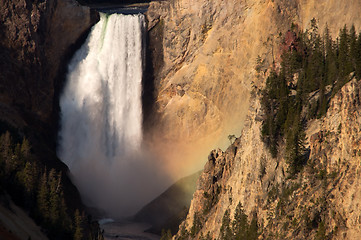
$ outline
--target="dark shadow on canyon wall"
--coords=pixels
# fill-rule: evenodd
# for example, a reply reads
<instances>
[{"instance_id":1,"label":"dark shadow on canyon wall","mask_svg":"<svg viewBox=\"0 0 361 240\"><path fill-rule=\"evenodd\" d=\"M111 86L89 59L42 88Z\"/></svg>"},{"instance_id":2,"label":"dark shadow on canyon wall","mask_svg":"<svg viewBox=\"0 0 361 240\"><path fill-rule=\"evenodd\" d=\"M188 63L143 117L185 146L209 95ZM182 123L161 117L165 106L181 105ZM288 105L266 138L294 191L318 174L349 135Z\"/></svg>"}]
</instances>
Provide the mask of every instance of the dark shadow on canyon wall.
<instances>
[{"instance_id":1,"label":"dark shadow on canyon wall","mask_svg":"<svg viewBox=\"0 0 361 240\"><path fill-rule=\"evenodd\" d=\"M155 122L157 118L156 112L156 90L160 80L157 78L164 64L163 59L163 23L161 20L146 32L146 56L145 71L143 77L143 93L142 97L143 109L143 128L145 132L151 129Z\"/></svg>"}]
</instances>

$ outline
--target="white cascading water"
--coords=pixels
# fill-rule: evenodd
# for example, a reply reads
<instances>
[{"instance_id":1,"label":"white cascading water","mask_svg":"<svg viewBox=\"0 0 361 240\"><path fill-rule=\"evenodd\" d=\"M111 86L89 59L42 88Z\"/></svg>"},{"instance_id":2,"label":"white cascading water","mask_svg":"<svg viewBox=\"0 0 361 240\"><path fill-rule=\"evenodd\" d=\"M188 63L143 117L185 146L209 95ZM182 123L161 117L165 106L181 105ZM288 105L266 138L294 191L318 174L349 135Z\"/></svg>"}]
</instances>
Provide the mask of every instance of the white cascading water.
<instances>
[{"instance_id":1,"label":"white cascading water","mask_svg":"<svg viewBox=\"0 0 361 240\"><path fill-rule=\"evenodd\" d=\"M100 208L115 216L125 216L131 214L148 201L156 194L154 189L160 187L161 177L157 179L156 173L151 171L152 163L141 156L142 130L142 106L141 102L144 46L142 33L144 29L144 16L140 14L132 15L113 14L111 15L101 14L101 19L93 28L86 42L77 52L68 66L67 82L60 100L61 114L61 128L59 134L59 143L58 154L61 160L69 167L73 181L78 187L83 198L88 205Z\"/></svg>"}]
</instances>

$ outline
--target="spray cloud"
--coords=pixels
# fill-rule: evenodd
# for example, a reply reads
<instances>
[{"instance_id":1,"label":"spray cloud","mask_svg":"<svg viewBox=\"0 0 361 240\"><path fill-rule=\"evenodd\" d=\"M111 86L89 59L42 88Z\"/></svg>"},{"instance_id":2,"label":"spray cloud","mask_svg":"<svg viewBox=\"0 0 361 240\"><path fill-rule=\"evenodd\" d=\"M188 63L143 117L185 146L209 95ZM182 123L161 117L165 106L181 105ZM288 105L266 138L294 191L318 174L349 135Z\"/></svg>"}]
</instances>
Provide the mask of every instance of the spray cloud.
<instances>
[{"instance_id":1,"label":"spray cloud","mask_svg":"<svg viewBox=\"0 0 361 240\"><path fill-rule=\"evenodd\" d=\"M125 216L133 213L163 190L169 182L156 165L141 149L142 143L142 108L141 101L144 42L142 34L144 29L144 16L140 14L136 15L128 15L114 14L109 16L102 13L100 22L94 26L86 42L77 52L68 66L67 82L60 100L61 114L61 128L59 134L59 143L58 154L61 160L69 167L73 181L77 185L84 200L89 205L103 209L114 217Z\"/></svg>"}]
</instances>

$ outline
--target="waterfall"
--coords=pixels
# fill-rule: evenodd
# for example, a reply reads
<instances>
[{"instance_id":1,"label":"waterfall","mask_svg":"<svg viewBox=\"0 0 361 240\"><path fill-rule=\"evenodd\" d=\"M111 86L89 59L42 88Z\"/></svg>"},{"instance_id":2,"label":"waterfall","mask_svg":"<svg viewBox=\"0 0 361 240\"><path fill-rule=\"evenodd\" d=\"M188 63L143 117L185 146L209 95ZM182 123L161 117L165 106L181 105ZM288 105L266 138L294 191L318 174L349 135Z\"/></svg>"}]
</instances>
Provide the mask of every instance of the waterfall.
<instances>
[{"instance_id":1,"label":"waterfall","mask_svg":"<svg viewBox=\"0 0 361 240\"><path fill-rule=\"evenodd\" d=\"M114 14L110 15L101 14L101 19L93 28L86 42L75 54L68 67L67 81L60 99L61 117L61 128L59 134L58 156L69 167L72 179L78 188L85 202L89 205L103 209L114 214L115 210L119 211L118 215L126 215L132 213L154 195L154 187L157 183L145 179L154 178L154 173L148 170L153 166L150 161L141 156L142 132L142 105L141 101L144 54L144 42L143 33L145 26L144 16L142 14L130 15Z\"/></svg>"}]
</instances>

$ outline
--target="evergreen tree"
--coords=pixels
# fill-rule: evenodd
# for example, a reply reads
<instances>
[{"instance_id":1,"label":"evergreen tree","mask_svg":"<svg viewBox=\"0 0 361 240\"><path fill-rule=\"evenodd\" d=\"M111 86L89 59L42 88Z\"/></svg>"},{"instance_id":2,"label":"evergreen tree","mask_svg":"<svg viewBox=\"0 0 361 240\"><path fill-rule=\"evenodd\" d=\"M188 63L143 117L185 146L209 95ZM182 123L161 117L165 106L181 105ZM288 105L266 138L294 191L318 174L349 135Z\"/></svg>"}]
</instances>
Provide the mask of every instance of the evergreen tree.
<instances>
[{"instance_id":1,"label":"evergreen tree","mask_svg":"<svg viewBox=\"0 0 361 240\"><path fill-rule=\"evenodd\" d=\"M349 42L350 48L349 46L350 51L349 55L351 59L352 70L353 69L357 68L356 67L357 50L356 49L357 37L355 27L353 24L351 28L350 29L349 38Z\"/></svg>"},{"instance_id":2,"label":"evergreen tree","mask_svg":"<svg viewBox=\"0 0 361 240\"><path fill-rule=\"evenodd\" d=\"M31 154L30 150L31 150L30 144L28 140L24 137L21 145L20 151L23 158L28 159L30 158Z\"/></svg>"},{"instance_id":3,"label":"evergreen tree","mask_svg":"<svg viewBox=\"0 0 361 240\"><path fill-rule=\"evenodd\" d=\"M330 35L328 27L326 26L324 38L325 44L325 55L326 53L325 60L325 79L326 83L325 85L333 84L335 77L338 73L337 66L337 59L335 47L335 44Z\"/></svg>"},{"instance_id":4,"label":"evergreen tree","mask_svg":"<svg viewBox=\"0 0 361 240\"><path fill-rule=\"evenodd\" d=\"M56 224L58 222L59 218L59 212L60 200L58 195L60 187L60 182L56 175L56 173L55 169L51 169L51 172L50 170L48 178L49 188L49 193L50 215L50 219L52 224Z\"/></svg>"},{"instance_id":5,"label":"evergreen tree","mask_svg":"<svg viewBox=\"0 0 361 240\"><path fill-rule=\"evenodd\" d=\"M247 233L249 227L248 222L248 218L244 211L241 203L238 203L238 204L235 211L234 218L232 225L233 234L236 240L242 240L246 239Z\"/></svg>"},{"instance_id":6,"label":"evergreen tree","mask_svg":"<svg viewBox=\"0 0 361 240\"><path fill-rule=\"evenodd\" d=\"M259 231L258 220L257 213L255 212L254 211L253 215L248 231L246 240L257 240L259 235Z\"/></svg>"},{"instance_id":7,"label":"evergreen tree","mask_svg":"<svg viewBox=\"0 0 361 240\"><path fill-rule=\"evenodd\" d=\"M43 219L46 220L50 218L49 205L49 192L47 180L47 176L46 169L41 177L37 200L38 204L39 215L42 216Z\"/></svg>"},{"instance_id":8,"label":"evergreen tree","mask_svg":"<svg viewBox=\"0 0 361 240\"><path fill-rule=\"evenodd\" d=\"M223 217L222 221L222 225L220 231L220 239L226 239L224 240L232 239L233 236L232 231L230 225L231 221L230 218L230 214L229 210L226 210Z\"/></svg>"},{"instance_id":9,"label":"evergreen tree","mask_svg":"<svg viewBox=\"0 0 361 240\"><path fill-rule=\"evenodd\" d=\"M29 197L32 196L35 191L36 187L37 180L38 176L36 164L37 163L33 162L27 161L23 170L18 172L18 179L21 184L24 188Z\"/></svg>"},{"instance_id":10,"label":"evergreen tree","mask_svg":"<svg viewBox=\"0 0 361 240\"><path fill-rule=\"evenodd\" d=\"M298 113L293 114L291 110L290 112L290 116L294 115L295 116L290 118L292 122L293 123L289 125L292 126L289 130L286 137L286 153L285 151L287 161L289 165L289 169L288 170L291 176L299 172L303 164L305 148L305 136L304 129Z\"/></svg>"},{"instance_id":11,"label":"evergreen tree","mask_svg":"<svg viewBox=\"0 0 361 240\"><path fill-rule=\"evenodd\" d=\"M65 204L64 193L62 187L62 185L60 184L59 188L58 199L59 207L58 205L59 215L59 223L62 228L68 231L71 225L71 220L69 216L68 217L66 202ZM59 181L61 184L61 177L60 179L59 177Z\"/></svg>"},{"instance_id":12,"label":"evergreen tree","mask_svg":"<svg viewBox=\"0 0 361 240\"><path fill-rule=\"evenodd\" d=\"M0 147L0 157L3 162L4 166L4 174L5 174L7 178L13 170L14 168L13 158L14 160L14 154L12 146L12 139L10 134L7 130L7 132L1 136Z\"/></svg>"},{"instance_id":13,"label":"evergreen tree","mask_svg":"<svg viewBox=\"0 0 361 240\"><path fill-rule=\"evenodd\" d=\"M361 33L360 31L356 42L355 51L355 68L356 75L358 79L361 79Z\"/></svg>"},{"instance_id":14,"label":"evergreen tree","mask_svg":"<svg viewBox=\"0 0 361 240\"><path fill-rule=\"evenodd\" d=\"M74 217L74 225L75 229L74 230L74 240L82 240L83 238L83 226L82 228L83 222L83 218L80 214L78 208L75 212Z\"/></svg>"},{"instance_id":15,"label":"evergreen tree","mask_svg":"<svg viewBox=\"0 0 361 240\"><path fill-rule=\"evenodd\" d=\"M339 49L338 62L340 74L340 77L338 81L337 90L341 88L348 79L348 75L352 72L352 65L350 56L349 52L350 44L348 31L346 25L345 25L343 29L340 32L340 38Z\"/></svg>"},{"instance_id":16,"label":"evergreen tree","mask_svg":"<svg viewBox=\"0 0 361 240\"><path fill-rule=\"evenodd\" d=\"M191 229L190 233L192 237L195 237L202 228L203 227L202 222L203 222L199 213L197 211L194 215L193 221L193 225Z\"/></svg>"}]
</instances>

